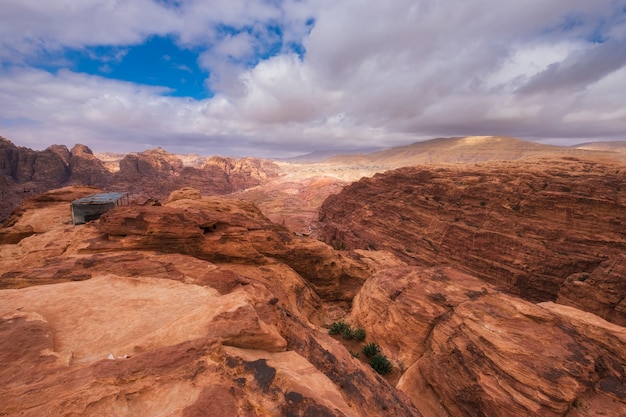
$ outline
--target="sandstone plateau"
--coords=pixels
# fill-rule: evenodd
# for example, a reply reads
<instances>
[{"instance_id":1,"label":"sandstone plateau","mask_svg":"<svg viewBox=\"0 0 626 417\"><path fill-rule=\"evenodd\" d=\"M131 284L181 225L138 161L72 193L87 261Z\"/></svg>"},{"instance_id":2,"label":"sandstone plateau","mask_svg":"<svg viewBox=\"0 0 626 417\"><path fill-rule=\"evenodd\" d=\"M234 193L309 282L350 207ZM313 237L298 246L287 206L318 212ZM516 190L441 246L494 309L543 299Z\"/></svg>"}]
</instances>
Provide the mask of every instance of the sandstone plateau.
<instances>
[{"instance_id":1,"label":"sandstone plateau","mask_svg":"<svg viewBox=\"0 0 626 417\"><path fill-rule=\"evenodd\" d=\"M0 237L0 416L419 416L436 417L493 416L626 416L625 240L626 194L624 163L609 152L544 147L504 138L451 138L357 157L365 162L352 164L346 159L317 165L197 157L195 168L161 149L115 157L116 171L81 146L48 148L45 159L66 161L49 167L79 167L89 182L65 180L73 185L29 196L2 222ZM80 226L72 225L68 202L117 184L145 199L160 191L160 205L136 204L114 208L99 219ZM381 377L359 350L374 341L393 366L391 373ZM366 331L363 343L330 335L328 327L339 320ZM435 163L389 170L424 157ZM28 171L13 164L10 183ZM94 184L95 178L107 178L105 185ZM106 164L106 177L97 175Z\"/></svg>"}]
</instances>

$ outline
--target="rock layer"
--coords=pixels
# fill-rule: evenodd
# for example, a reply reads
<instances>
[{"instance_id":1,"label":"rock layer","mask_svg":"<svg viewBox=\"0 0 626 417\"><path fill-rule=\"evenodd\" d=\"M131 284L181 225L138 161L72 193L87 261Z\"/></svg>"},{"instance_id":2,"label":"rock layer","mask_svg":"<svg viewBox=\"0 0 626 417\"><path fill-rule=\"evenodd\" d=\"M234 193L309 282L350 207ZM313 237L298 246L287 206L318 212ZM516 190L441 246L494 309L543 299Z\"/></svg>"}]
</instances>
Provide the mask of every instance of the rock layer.
<instances>
[{"instance_id":1,"label":"rock layer","mask_svg":"<svg viewBox=\"0 0 626 417\"><path fill-rule=\"evenodd\" d=\"M383 249L391 251L409 263L426 266L448 264L531 301L556 300L561 288L569 277L576 274L592 274L604 263L613 264L626 249L625 221L626 217L626 170L617 164L572 158L472 165L405 168L361 180L348 186L340 194L327 198L320 212L321 234L326 242L346 248ZM596 299L595 304L580 302L576 304L617 323L626 323L622 304L624 295L614 280L606 279L607 292L615 291L616 296ZM584 293L569 291L571 302L585 298ZM593 287L578 287L594 292Z\"/></svg>"},{"instance_id":2,"label":"rock layer","mask_svg":"<svg viewBox=\"0 0 626 417\"><path fill-rule=\"evenodd\" d=\"M104 189L131 193L135 199L166 199L169 193L180 188L188 186L197 187L204 195L221 195L256 186L278 175L281 169L272 162L251 158L238 159L217 157L206 158L203 167L199 168L184 165L180 158L159 148L139 153L126 155L119 163L119 168L112 172L108 170L103 162L98 159L88 147L77 143L70 152L65 145L53 145L43 151L35 151L28 148L16 146L8 140L0 137L0 221L9 215L25 198L67 185L90 186Z\"/></svg>"},{"instance_id":3,"label":"rock layer","mask_svg":"<svg viewBox=\"0 0 626 417\"><path fill-rule=\"evenodd\" d=\"M597 416L600 410L608 415L623 415L626 411L626 369L622 366L626 359L626 329L609 323L598 317L573 308L544 303L540 306L503 294L480 280L449 268L424 269L413 266L384 270L369 279L356 298L351 318L356 325L362 326L394 364L404 372L397 386L410 397L425 416Z\"/></svg>"},{"instance_id":4,"label":"rock layer","mask_svg":"<svg viewBox=\"0 0 626 417\"><path fill-rule=\"evenodd\" d=\"M330 267L361 280L376 268L370 258L332 257L333 250L320 242L293 239L282 227L272 224L250 203L201 197L187 189L163 206L132 206L115 209L97 221L79 226L71 226L69 207L63 199L85 190L70 188L42 195L38 204L49 199L49 206L29 205L16 212L13 227L29 227L34 232L16 243L0 245L0 366L0 414L11 416L103 415L188 416L211 415L255 416L259 415L420 416L408 398L354 358L320 326L326 320L321 298L295 270L297 266L312 277ZM318 277L321 290L331 287L344 294L338 274ZM315 253L323 254L326 267L315 265ZM314 260L298 260L298 248Z\"/></svg>"}]
</instances>

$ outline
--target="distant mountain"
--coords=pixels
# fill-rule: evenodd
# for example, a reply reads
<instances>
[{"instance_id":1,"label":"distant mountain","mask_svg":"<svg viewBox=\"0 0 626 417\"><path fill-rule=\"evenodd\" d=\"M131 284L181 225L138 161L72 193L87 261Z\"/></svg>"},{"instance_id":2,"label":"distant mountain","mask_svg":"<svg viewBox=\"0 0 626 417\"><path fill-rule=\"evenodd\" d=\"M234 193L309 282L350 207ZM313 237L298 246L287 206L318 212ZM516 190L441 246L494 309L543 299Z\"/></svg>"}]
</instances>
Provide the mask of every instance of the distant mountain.
<instances>
[{"instance_id":1,"label":"distant mountain","mask_svg":"<svg viewBox=\"0 0 626 417\"><path fill-rule=\"evenodd\" d=\"M298 156L289 158L280 158L279 160L288 162L301 163L312 163L323 162L331 158L339 156L348 155L360 154L378 151L381 148L365 148L351 151L345 150L318 150L313 152Z\"/></svg>"},{"instance_id":2,"label":"distant mountain","mask_svg":"<svg viewBox=\"0 0 626 417\"><path fill-rule=\"evenodd\" d=\"M342 155L331 158L326 162L340 164L369 164L395 168L420 164L443 163L472 163L496 160L516 160L536 156L551 155L574 154L580 150L564 147L545 145L510 137L496 136L470 136L463 137L439 138L371 153L356 155Z\"/></svg>"},{"instance_id":3,"label":"distant mountain","mask_svg":"<svg viewBox=\"0 0 626 417\"><path fill-rule=\"evenodd\" d=\"M605 151L622 153L626 153L626 141L603 141L601 142L591 142L578 144L573 146L573 148L578 149L588 150Z\"/></svg>"},{"instance_id":4,"label":"distant mountain","mask_svg":"<svg viewBox=\"0 0 626 417\"><path fill-rule=\"evenodd\" d=\"M42 151L35 151L31 149L17 146L7 139L0 137L0 221L14 210L24 198L53 189L69 185L84 185L105 188L109 186L112 175L94 155L88 147L81 145L74 146L71 151L65 145L53 145Z\"/></svg>"}]
</instances>

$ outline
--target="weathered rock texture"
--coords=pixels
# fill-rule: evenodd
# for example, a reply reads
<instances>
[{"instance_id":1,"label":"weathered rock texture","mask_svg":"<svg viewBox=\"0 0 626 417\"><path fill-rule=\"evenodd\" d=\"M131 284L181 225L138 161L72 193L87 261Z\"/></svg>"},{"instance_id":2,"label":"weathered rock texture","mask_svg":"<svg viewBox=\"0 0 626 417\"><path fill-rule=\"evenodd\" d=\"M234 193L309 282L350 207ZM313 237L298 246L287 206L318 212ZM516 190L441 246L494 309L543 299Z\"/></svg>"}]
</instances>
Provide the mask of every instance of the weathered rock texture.
<instances>
[{"instance_id":1,"label":"weathered rock texture","mask_svg":"<svg viewBox=\"0 0 626 417\"><path fill-rule=\"evenodd\" d=\"M131 206L114 209L95 222L79 226L71 226L68 199L89 190L68 188L42 195L15 213L5 235L29 228L31 235L0 245L0 387L0 415L19 416L135 416L266 415L383 416L420 416L410 399L355 359L319 325L327 321L320 296L351 298L368 275L380 268L370 257L339 255L319 241L294 236L281 227L271 223L250 203L198 196L193 190L182 190L162 206ZM309 284L297 271L311 279Z\"/></svg>"},{"instance_id":2,"label":"weathered rock texture","mask_svg":"<svg viewBox=\"0 0 626 417\"><path fill-rule=\"evenodd\" d=\"M180 158L160 148L139 153L126 155L119 163L119 168L112 172L93 153L87 146L76 144L70 152L64 145L53 145L43 151L35 151L28 148L16 146L8 140L0 137L0 221L4 219L27 197L69 185L98 187L102 189L129 192L137 199L166 199L170 192L186 186L197 187L204 195L221 195L259 185L269 179L277 176L280 170L276 165L270 162L253 158L238 159L217 157L205 158L203 168L184 166Z\"/></svg>"},{"instance_id":3,"label":"weathered rock texture","mask_svg":"<svg viewBox=\"0 0 626 417\"><path fill-rule=\"evenodd\" d=\"M355 299L351 321L366 330L370 338L378 343L396 366L404 372L397 386L410 397L425 416L570 416L625 415L626 408L626 329L609 323L594 315L551 303L537 305L502 293L480 280L449 268L400 267L383 271L370 278Z\"/></svg>"},{"instance_id":4,"label":"weathered rock texture","mask_svg":"<svg viewBox=\"0 0 626 417\"><path fill-rule=\"evenodd\" d=\"M619 164L576 159L569 158L472 165L449 165L405 168L363 179L347 187L340 193L327 199L320 212L321 234L326 242L345 248L388 249L409 263L426 266L448 264L531 301L567 300L567 304L586 309L619 324L626 324L623 287L610 265L621 265L621 256L626 250L626 170ZM594 278L589 284L574 284L588 275ZM593 283L602 284L599 293Z\"/></svg>"},{"instance_id":5,"label":"weathered rock texture","mask_svg":"<svg viewBox=\"0 0 626 417\"><path fill-rule=\"evenodd\" d=\"M205 416L485 416L626 416L626 329L618 325L624 321L624 172L619 163L572 159L565 159L404 169L357 182L323 204L321 232L332 247L269 220L251 201L257 201L282 224L279 214L306 212L290 225L305 227L321 197L342 183L315 177L301 187L290 177L247 192L248 202L206 195L206 188L186 186L149 204L120 207L85 225L72 226L69 201L100 190L88 187L65 187L26 200L0 228L0 415L17 416ZM127 158L117 175L129 184L142 180L135 168L167 190L166 178L195 178L180 161L160 149ZM367 342L377 342L394 367L384 379L356 355L363 343L330 337L325 327L339 318L366 330ZM231 175L216 184L245 187L265 179L266 168L236 168L227 160L215 159L206 171ZM48 154L71 166L74 156L90 161L88 149L54 146ZM89 178L91 166L73 163Z\"/></svg>"},{"instance_id":6,"label":"weathered rock texture","mask_svg":"<svg viewBox=\"0 0 626 417\"><path fill-rule=\"evenodd\" d=\"M195 187L204 195L221 195L260 185L268 179L277 176L280 170L276 165L270 162L253 158L235 159L231 158L215 157L208 158L203 167L199 168L184 165L180 158L159 148L135 154L128 154L119 162L119 169L113 176L111 188L162 200L167 198L170 193L184 187Z\"/></svg>"}]
</instances>

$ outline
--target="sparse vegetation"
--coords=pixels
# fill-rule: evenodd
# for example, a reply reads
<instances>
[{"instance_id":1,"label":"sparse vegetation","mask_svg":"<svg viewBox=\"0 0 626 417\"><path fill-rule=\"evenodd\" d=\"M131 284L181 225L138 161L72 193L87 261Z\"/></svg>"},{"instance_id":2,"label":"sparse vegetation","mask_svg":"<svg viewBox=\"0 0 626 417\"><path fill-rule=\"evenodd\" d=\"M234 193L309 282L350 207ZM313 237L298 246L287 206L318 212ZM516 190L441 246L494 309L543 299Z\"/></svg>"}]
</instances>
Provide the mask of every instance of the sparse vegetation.
<instances>
[{"instance_id":1,"label":"sparse vegetation","mask_svg":"<svg viewBox=\"0 0 626 417\"><path fill-rule=\"evenodd\" d=\"M342 321L340 321L332 323L329 329L329 334L332 335L343 334L348 331L352 331L351 330L350 326L346 323Z\"/></svg>"},{"instance_id":2,"label":"sparse vegetation","mask_svg":"<svg viewBox=\"0 0 626 417\"><path fill-rule=\"evenodd\" d=\"M381 354L377 354L370 358L370 366L377 372L382 375L390 373L392 370L392 366L390 362L387 357Z\"/></svg>"},{"instance_id":3,"label":"sparse vegetation","mask_svg":"<svg viewBox=\"0 0 626 417\"><path fill-rule=\"evenodd\" d=\"M352 350L348 351L353 358L360 359L362 353L369 359L368 363L375 371L382 375L392 372L392 365L385 355L382 355L380 346L374 342L370 342L363 346L361 352L353 352ZM334 335L342 335L344 340L353 340L357 342L362 342L365 340L366 334L365 330L361 328L352 329L350 325L342 321L331 323L329 330L329 334Z\"/></svg>"},{"instance_id":4,"label":"sparse vegetation","mask_svg":"<svg viewBox=\"0 0 626 417\"><path fill-rule=\"evenodd\" d=\"M362 352L364 354L368 357L370 358L380 353L380 347L374 342L370 342L363 347Z\"/></svg>"},{"instance_id":5,"label":"sparse vegetation","mask_svg":"<svg viewBox=\"0 0 626 417\"><path fill-rule=\"evenodd\" d=\"M359 342L364 340L366 336L365 330L361 328L354 329L348 324L342 321L338 321L331 324L329 330L329 334L333 335L337 335L341 334L345 340L354 340Z\"/></svg>"},{"instance_id":6,"label":"sparse vegetation","mask_svg":"<svg viewBox=\"0 0 626 417\"><path fill-rule=\"evenodd\" d=\"M365 330L361 328L356 328L358 329L353 330L352 335L352 339L353 339L360 342L365 340L366 334Z\"/></svg>"}]
</instances>

